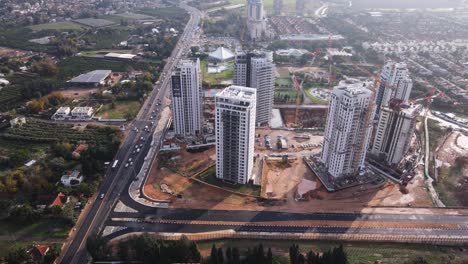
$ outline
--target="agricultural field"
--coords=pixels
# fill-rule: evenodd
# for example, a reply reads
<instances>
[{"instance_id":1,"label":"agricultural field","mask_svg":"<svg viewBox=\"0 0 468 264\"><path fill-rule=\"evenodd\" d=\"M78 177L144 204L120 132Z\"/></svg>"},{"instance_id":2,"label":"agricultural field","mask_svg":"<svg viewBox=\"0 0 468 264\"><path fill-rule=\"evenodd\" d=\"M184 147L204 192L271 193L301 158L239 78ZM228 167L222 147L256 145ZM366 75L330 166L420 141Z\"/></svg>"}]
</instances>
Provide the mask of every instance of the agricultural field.
<instances>
[{"instance_id":1,"label":"agricultural field","mask_svg":"<svg viewBox=\"0 0 468 264\"><path fill-rule=\"evenodd\" d=\"M120 13L115 15L117 16L133 20L140 20L153 19L153 17L151 16L146 15L142 14L132 13Z\"/></svg>"},{"instance_id":2,"label":"agricultural field","mask_svg":"<svg viewBox=\"0 0 468 264\"><path fill-rule=\"evenodd\" d=\"M9 128L2 136L3 138L34 142L61 142L65 141L72 142L77 142L81 140L92 142L102 142L112 140L108 137L113 132L115 133L114 129L110 128L94 126L80 127L75 127L70 124L63 124L51 123L28 118L27 123L22 126L17 128Z\"/></svg>"},{"instance_id":3,"label":"agricultural field","mask_svg":"<svg viewBox=\"0 0 468 264\"><path fill-rule=\"evenodd\" d=\"M65 21L63 22L49 23L34 25L26 27L34 31L49 30L53 30L62 31L71 30L82 31L88 29L88 26L86 26L70 21Z\"/></svg>"},{"instance_id":4,"label":"agricultural field","mask_svg":"<svg viewBox=\"0 0 468 264\"><path fill-rule=\"evenodd\" d=\"M22 98L21 89L20 87L14 85L3 88L0 92L0 112L5 111L14 107L18 105L18 103L21 99Z\"/></svg>"},{"instance_id":5,"label":"agricultural field","mask_svg":"<svg viewBox=\"0 0 468 264\"><path fill-rule=\"evenodd\" d=\"M102 107L102 108L96 115L106 119L125 119L130 120L135 118L142 104L138 101L117 101L116 100L115 105L113 109L111 104L108 104Z\"/></svg>"},{"instance_id":6,"label":"agricultural field","mask_svg":"<svg viewBox=\"0 0 468 264\"><path fill-rule=\"evenodd\" d=\"M150 9L144 9L139 11L139 13L150 16L158 18L164 18L179 19L183 21L187 21L188 19L187 14L185 10L179 7L164 7L166 8Z\"/></svg>"},{"instance_id":7,"label":"agricultural field","mask_svg":"<svg viewBox=\"0 0 468 264\"><path fill-rule=\"evenodd\" d=\"M114 46L122 41L127 40L130 31L130 27L114 26L116 27L111 27L101 28L97 30L97 33L90 33L85 35L82 39L87 42L92 49L110 49L114 47Z\"/></svg>"},{"instance_id":8,"label":"agricultural field","mask_svg":"<svg viewBox=\"0 0 468 264\"><path fill-rule=\"evenodd\" d=\"M274 99L275 103L294 103L296 102L297 92L296 90L276 89L274 93Z\"/></svg>"}]
</instances>

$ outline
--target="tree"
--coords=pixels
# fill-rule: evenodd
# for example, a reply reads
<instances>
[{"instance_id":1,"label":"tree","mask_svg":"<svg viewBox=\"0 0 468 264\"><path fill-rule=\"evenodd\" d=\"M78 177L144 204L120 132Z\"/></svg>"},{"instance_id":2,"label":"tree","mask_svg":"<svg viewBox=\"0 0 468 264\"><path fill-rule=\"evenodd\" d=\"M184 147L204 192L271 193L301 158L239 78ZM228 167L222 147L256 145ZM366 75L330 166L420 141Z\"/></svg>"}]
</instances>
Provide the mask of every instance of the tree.
<instances>
[{"instance_id":1,"label":"tree","mask_svg":"<svg viewBox=\"0 0 468 264\"><path fill-rule=\"evenodd\" d=\"M32 207L28 204L24 204L26 205L17 206L13 208L10 212L10 214L9 218L14 221L21 223L30 223L35 221L39 218L39 214L34 211Z\"/></svg>"},{"instance_id":2,"label":"tree","mask_svg":"<svg viewBox=\"0 0 468 264\"><path fill-rule=\"evenodd\" d=\"M108 246L108 242L106 238L103 237L96 234L92 234L94 235L89 236L86 242L86 247L88 251L95 261L96 260L105 260L110 251L110 247Z\"/></svg>"},{"instance_id":3,"label":"tree","mask_svg":"<svg viewBox=\"0 0 468 264\"><path fill-rule=\"evenodd\" d=\"M271 248L268 248L267 256L266 261L267 264L272 264L273 262L273 257L272 253Z\"/></svg>"},{"instance_id":4,"label":"tree","mask_svg":"<svg viewBox=\"0 0 468 264\"><path fill-rule=\"evenodd\" d=\"M44 259L44 264L53 264L57 257L60 255L61 251L61 246L60 248L57 244L53 244L55 245L50 246L49 250L45 256Z\"/></svg>"},{"instance_id":5,"label":"tree","mask_svg":"<svg viewBox=\"0 0 468 264\"><path fill-rule=\"evenodd\" d=\"M224 263L224 256L222 248L220 248L222 247L218 248L217 257L217 263L220 264Z\"/></svg>"},{"instance_id":6,"label":"tree","mask_svg":"<svg viewBox=\"0 0 468 264\"><path fill-rule=\"evenodd\" d=\"M226 251L226 255L227 261L228 264L232 264L233 260L232 251L231 247L228 247Z\"/></svg>"},{"instance_id":7,"label":"tree","mask_svg":"<svg viewBox=\"0 0 468 264\"><path fill-rule=\"evenodd\" d=\"M218 262L218 251L215 245L216 244L213 244L211 249L210 260L210 264L217 264Z\"/></svg>"},{"instance_id":8,"label":"tree","mask_svg":"<svg viewBox=\"0 0 468 264\"><path fill-rule=\"evenodd\" d=\"M233 264L240 264L240 255L239 251L237 247L234 247L232 251L233 259Z\"/></svg>"},{"instance_id":9,"label":"tree","mask_svg":"<svg viewBox=\"0 0 468 264\"><path fill-rule=\"evenodd\" d=\"M34 63L31 69L31 71L37 73L42 76L52 77L57 75L58 71L58 67L55 64L50 58L46 57L41 60Z\"/></svg>"},{"instance_id":10,"label":"tree","mask_svg":"<svg viewBox=\"0 0 468 264\"><path fill-rule=\"evenodd\" d=\"M33 261L32 260L24 247L16 246L15 246L7 252L6 256L4 258L5 263L8 264L17 264L30 263Z\"/></svg>"}]
</instances>

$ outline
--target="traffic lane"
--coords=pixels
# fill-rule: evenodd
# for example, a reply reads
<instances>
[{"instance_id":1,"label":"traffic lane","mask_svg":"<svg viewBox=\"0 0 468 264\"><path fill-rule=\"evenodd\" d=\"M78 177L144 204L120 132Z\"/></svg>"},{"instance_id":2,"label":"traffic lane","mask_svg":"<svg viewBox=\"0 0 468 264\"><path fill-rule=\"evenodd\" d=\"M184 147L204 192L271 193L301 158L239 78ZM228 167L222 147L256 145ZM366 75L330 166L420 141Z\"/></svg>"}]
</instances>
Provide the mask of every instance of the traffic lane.
<instances>
[{"instance_id":1,"label":"traffic lane","mask_svg":"<svg viewBox=\"0 0 468 264\"><path fill-rule=\"evenodd\" d=\"M126 233L143 230L146 232L158 232L181 233L197 233L218 231L227 230L234 230L240 232L266 232L270 233L274 232L285 233L311 233L346 234L372 234L397 235L439 236L462 237L468 238L468 230L464 229L439 229L395 228L372 228L350 227L326 227L318 226L314 227L292 226L249 226L227 225L205 224L190 224L168 223L152 223L133 221L108 221L107 226L123 226L127 228Z\"/></svg>"},{"instance_id":2,"label":"traffic lane","mask_svg":"<svg viewBox=\"0 0 468 264\"><path fill-rule=\"evenodd\" d=\"M134 217L154 219L175 220L223 221L256 222L281 221L321 220L324 221L364 221L387 222L419 222L442 223L453 223L465 225L468 223L468 216L462 215L429 215L421 214L417 215L397 214L383 214L339 213L292 213L265 211L227 210L189 209L154 208L136 203L128 203L128 199L121 199L124 203L138 211L138 213L112 212L111 217Z\"/></svg>"}]
</instances>

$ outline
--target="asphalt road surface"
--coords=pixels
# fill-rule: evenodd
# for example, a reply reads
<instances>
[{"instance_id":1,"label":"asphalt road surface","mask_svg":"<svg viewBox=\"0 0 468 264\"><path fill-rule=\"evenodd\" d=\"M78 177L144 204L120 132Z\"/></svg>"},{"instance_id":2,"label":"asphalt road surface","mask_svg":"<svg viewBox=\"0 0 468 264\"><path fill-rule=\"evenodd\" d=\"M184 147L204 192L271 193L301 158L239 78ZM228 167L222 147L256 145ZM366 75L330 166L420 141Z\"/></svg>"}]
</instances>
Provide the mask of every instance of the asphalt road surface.
<instances>
[{"instance_id":1,"label":"asphalt road surface","mask_svg":"<svg viewBox=\"0 0 468 264\"><path fill-rule=\"evenodd\" d=\"M168 95L170 78L170 73L181 57L186 50L195 30L198 26L201 15L198 10L183 4L180 6L191 13L191 17L177 45L173 51L161 75L161 83L157 84L142 107L128 134L117 153L115 159L119 161L117 167L113 169L109 169L102 185L99 190L99 194L87 214L83 218L81 225L76 227L77 229L72 241L64 247L64 253L60 263L68 263L72 264L77 263L86 263L88 258L88 254L85 247L87 237L91 234L100 232L106 220L109 213L116 203L124 189L140 169L144 159L149 149L149 144L156 125L151 126L151 122L158 122L160 110L165 106L164 98ZM138 153L132 153L136 148L134 146L144 144ZM130 166L129 158L131 157L134 164ZM145 126L150 127L149 131L144 131ZM101 200L100 196L101 194L105 196ZM125 163L129 163L127 168Z\"/></svg>"}]
</instances>

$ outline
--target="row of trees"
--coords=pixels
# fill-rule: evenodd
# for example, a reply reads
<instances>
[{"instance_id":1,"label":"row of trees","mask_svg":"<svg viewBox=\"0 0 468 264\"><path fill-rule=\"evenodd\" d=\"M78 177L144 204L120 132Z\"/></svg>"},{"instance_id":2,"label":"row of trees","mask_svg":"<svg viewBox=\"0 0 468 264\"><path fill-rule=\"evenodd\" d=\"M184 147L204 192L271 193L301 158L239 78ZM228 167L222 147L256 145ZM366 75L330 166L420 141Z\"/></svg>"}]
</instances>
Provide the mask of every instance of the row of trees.
<instances>
[{"instance_id":1,"label":"row of trees","mask_svg":"<svg viewBox=\"0 0 468 264\"><path fill-rule=\"evenodd\" d=\"M156 263L160 264L171 263L194 263L217 264L272 264L274 261L274 256L270 247L266 251L262 244L249 248L242 252L236 247L228 247L224 249L213 244L210 255L203 260L196 244L183 235L179 241L162 241L148 234L144 234L139 236L134 236L129 239L119 242L114 252L108 244L107 239L97 235L90 236L87 241L87 249L95 260L113 260L118 259L122 261L135 261L143 263ZM289 249L289 259L291 264L348 264L347 256L342 246L333 248L320 254L316 253L311 250L304 254L300 252L299 245L293 244Z\"/></svg>"}]
</instances>

